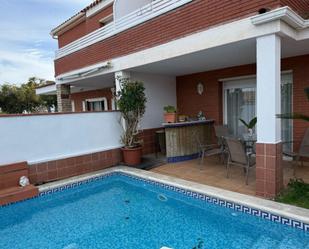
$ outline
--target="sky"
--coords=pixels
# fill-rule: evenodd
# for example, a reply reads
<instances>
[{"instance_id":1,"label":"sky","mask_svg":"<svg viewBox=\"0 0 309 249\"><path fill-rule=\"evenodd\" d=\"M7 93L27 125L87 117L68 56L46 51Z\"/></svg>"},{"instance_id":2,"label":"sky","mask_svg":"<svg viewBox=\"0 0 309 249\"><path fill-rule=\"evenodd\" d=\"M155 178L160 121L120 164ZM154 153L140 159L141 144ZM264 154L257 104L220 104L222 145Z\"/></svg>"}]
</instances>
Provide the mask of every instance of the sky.
<instances>
[{"instance_id":1,"label":"sky","mask_svg":"<svg viewBox=\"0 0 309 249\"><path fill-rule=\"evenodd\" d=\"M29 77L37 77L48 80L54 80L54 70L53 63L55 50L57 49L57 40L54 40L49 34L51 30L72 16L92 2L92 0L0 0L0 14L1 18L0 25L0 84L6 83L17 84L25 83Z\"/></svg>"}]
</instances>

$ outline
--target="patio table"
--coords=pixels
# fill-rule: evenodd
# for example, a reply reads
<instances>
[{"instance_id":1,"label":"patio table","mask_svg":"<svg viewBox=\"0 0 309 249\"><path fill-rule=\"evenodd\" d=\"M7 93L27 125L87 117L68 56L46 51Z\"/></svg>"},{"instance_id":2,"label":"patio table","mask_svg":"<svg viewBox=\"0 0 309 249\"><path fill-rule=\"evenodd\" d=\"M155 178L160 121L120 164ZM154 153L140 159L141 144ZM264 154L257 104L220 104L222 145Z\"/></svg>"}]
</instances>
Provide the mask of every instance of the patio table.
<instances>
[{"instance_id":1,"label":"patio table","mask_svg":"<svg viewBox=\"0 0 309 249\"><path fill-rule=\"evenodd\" d=\"M256 134L251 135L247 134L243 134L239 136L230 135L228 136L224 136L227 138L233 138L241 140L245 147L247 152L249 152L255 154L254 147L255 143L257 142L257 138Z\"/></svg>"}]
</instances>

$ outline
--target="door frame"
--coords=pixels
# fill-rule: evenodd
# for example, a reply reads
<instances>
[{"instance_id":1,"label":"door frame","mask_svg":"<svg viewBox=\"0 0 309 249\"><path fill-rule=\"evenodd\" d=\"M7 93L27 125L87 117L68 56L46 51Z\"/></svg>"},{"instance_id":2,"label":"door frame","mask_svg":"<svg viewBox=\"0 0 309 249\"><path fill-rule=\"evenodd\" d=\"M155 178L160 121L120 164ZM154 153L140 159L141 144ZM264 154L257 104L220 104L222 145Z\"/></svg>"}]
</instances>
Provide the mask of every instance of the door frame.
<instances>
[{"instance_id":1,"label":"door frame","mask_svg":"<svg viewBox=\"0 0 309 249\"><path fill-rule=\"evenodd\" d=\"M221 81L223 85L222 89L223 109L223 124L227 124L227 97L225 93L225 91L228 89L239 88L246 88L244 87L252 88L256 88L256 77L252 75L248 76L238 77L220 80Z\"/></svg>"},{"instance_id":2,"label":"door frame","mask_svg":"<svg viewBox=\"0 0 309 249\"><path fill-rule=\"evenodd\" d=\"M218 81L222 83L222 103L223 111L222 109L223 120L223 124L227 124L227 102L226 97L225 90L238 87L251 87L253 84L256 89L256 75L246 75L244 76L234 77L219 79ZM294 86L293 71L294 70L286 70L281 72L281 84L290 81L292 82L292 86ZM294 91L292 90L291 102L292 106L292 112L294 109ZM292 136L293 138L294 134L294 122L291 122ZM240 83L236 83L236 81L243 81Z\"/></svg>"}]
</instances>

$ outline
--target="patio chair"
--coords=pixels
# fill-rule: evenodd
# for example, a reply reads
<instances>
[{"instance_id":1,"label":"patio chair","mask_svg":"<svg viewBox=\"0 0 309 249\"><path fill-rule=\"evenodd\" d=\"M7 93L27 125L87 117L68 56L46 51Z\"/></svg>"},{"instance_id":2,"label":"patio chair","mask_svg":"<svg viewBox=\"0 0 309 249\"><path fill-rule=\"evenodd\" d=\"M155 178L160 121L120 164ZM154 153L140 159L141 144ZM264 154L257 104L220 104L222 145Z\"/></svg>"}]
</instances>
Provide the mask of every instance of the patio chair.
<instances>
[{"instance_id":1,"label":"patio chair","mask_svg":"<svg viewBox=\"0 0 309 249\"><path fill-rule=\"evenodd\" d=\"M221 148L219 148L217 144L207 144L202 143L200 138L197 133L193 133L194 139L197 144L199 152L198 153L199 164L203 164L204 162L204 158L207 157L217 155L221 155Z\"/></svg>"},{"instance_id":2,"label":"patio chair","mask_svg":"<svg viewBox=\"0 0 309 249\"><path fill-rule=\"evenodd\" d=\"M225 139L229 152L227 167L227 178L229 178L230 173L230 169L232 165L236 165L241 167L244 168L246 176L246 185L248 185L248 181L249 171L252 167L254 167L256 163L255 158L251 156L253 155L250 153L246 153L246 150L243 144L240 140L233 138L227 138Z\"/></svg>"},{"instance_id":3,"label":"patio chair","mask_svg":"<svg viewBox=\"0 0 309 249\"><path fill-rule=\"evenodd\" d=\"M215 130L215 134L218 142L218 144L221 150L221 159L224 164L226 161L227 155L228 157L228 152L225 140L225 136L226 137L230 135L229 130L227 125L218 125L214 126Z\"/></svg>"},{"instance_id":4,"label":"patio chair","mask_svg":"<svg viewBox=\"0 0 309 249\"><path fill-rule=\"evenodd\" d=\"M295 163L294 166L294 176L296 173L296 169L299 164L299 161L301 161L301 166L303 166L303 160L300 159L305 158L309 158L309 129L308 127L303 138L301 142L299 150L295 152L286 150L283 150L283 155L285 155L291 157ZM289 144L293 144L297 141L291 141L287 142L284 142L283 145L286 144L291 143Z\"/></svg>"}]
</instances>

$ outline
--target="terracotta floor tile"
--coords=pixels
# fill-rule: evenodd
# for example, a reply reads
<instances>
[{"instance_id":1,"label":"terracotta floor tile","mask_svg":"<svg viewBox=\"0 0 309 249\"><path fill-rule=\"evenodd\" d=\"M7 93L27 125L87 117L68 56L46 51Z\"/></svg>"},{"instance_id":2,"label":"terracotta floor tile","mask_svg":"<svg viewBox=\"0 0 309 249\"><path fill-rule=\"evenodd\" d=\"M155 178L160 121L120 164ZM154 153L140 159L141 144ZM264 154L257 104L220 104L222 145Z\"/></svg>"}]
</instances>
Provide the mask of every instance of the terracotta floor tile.
<instances>
[{"instance_id":1,"label":"terracotta floor tile","mask_svg":"<svg viewBox=\"0 0 309 249\"><path fill-rule=\"evenodd\" d=\"M196 160L189 161L172 164L166 164L156 168L151 171L155 172L176 177L187 180L196 182L229 190L250 195L255 195L256 174L255 169L251 169L249 176L249 183L247 186L245 183L245 176L242 168L236 166L232 167L230 173L230 177L226 179L226 167L216 158L206 158L203 165L199 165ZM284 172L284 184L286 185L293 176L293 169L290 162L285 161L283 162ZM296 173L296 177L302 178L307 182L309 182L309 167L303 166L305 167L297 167Z\"/></svg>"}]
</instances>

